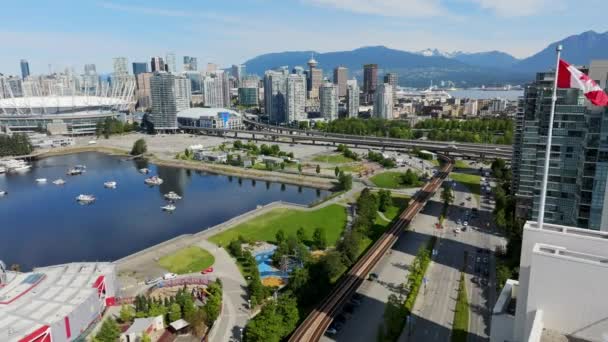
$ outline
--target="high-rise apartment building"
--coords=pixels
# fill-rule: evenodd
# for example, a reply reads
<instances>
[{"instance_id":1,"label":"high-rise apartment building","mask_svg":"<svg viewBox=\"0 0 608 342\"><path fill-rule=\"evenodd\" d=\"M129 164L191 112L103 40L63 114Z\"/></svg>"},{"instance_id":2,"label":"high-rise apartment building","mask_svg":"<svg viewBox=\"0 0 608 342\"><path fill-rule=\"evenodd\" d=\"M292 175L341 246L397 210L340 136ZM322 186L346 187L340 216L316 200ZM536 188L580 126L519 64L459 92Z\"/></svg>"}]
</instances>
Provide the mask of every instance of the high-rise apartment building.
<instances>
[{"instance_id":1,"label":"high-rise apartment building","mask_svg":"<svg viewBox=\"0 0 608 342\"><path fill-rule=\"evenodd\" d=\"M604 108L592 106L585 98L581 91L574 89L558 89L554 120L545 211L545 222L599 230L608 230L608 202L607 198L608 162L608 111ZM554 72L542 72L537 74L535 81L527 86L518 106L512 162L512 188L516 196L516 216L537 220L543 171L553 84L554 80ZM608 72L608 61L592 61L589 69L581 68L583 72L587 73L605 89Z\"/></svg>"},{"instance_id":2,"label":"high-rise apartment building","mask_svg":"<svg viewBox=\"0 0 608 342\"><path fill-rule=\"evenodd\" d=\"M203 87L203 97L205 106L212 107L220 108L225 107L223 91L224 91L223 82L223 75L214 75L207 75L203 77L202 85Z\"/></svg>"},{"instance_id":3,"label":"high-rise apartment building","mask_svg":"<svg viewBox=\"0 0 608 342\"><path fill-rule=\"evenodd\" d=\"M347 89L348 69L346 68L341 66L335 68L333 74L333 83L337 85L338 87L338 93L339 97L345 97L347 94Z\"/></svg>"},{"instance_id":4,"label":"high-rise apartment building","mask_svg":"<svg viewBox=\"0 0 608 342\"><path fill-rule=\"evenodd\" d=\"M151 108L151 77L155 74L146 72L147 73L140 73L136 76L137 88L137 108L144 109Z\"/></svg>"},{"instance_id":5,"label":"high-rise apartment building","mask_svg":"<svg viewBox=\"0 0 608 342\"><path fill-rule=\"evenodd\" d=\"M133 74L136 78L138 75L142 73L147 73L148 71L147 63L143 62L133 62L132 64Z\"/></svg>"},{"instance_id":6,"label":"high-rise apartment building","mask_svg":"<svg viewBox=\"0 0 608 342\"><path fill-rule=\"evenodd\" d=\"M95 75L97 74L96 69L96 65L94 64L85 64L84 67L84 74L87 75Z\"/></svg>"},{"instance_id":7,"label":"high-rise apartment building","mask_svg":"<svg viewBox=\"0 0 608 342\"><path fill-rule=\"evenodd\" d=\"M154 72L161 71L165 71L165 63L162 57L157 57L152 57L151 60L151 71Z\"/></svg>"},{"instance_id":8,"label":"high-rise apartment building","mask_svg":"<svg viewBox=\"0 0 608 342\"><path fill-rule=\"evenodd\" d=\"M214 74L218 69L218 68L217 64L213 63L208 63L207 66L206 73L209 74Z\"/></svg>"},{"instance_id":9,"label":"high-rise apartment building","mask_svg":"<svg viewBox=\"0 0 608 342\"><path fill-rule=\"evenodd\" d=\"M302 75L292 74L287 77L287 99L286 122L289 123L296 121L302 121L307 119L307 115L305 110L306 102L306 78Z\"/></svg>"},{"instance_id":10,"label":"high-rise apartment building","mask_svg":"<svg viewBox=\"0 0 608 342\"><path fill-rule=\"evenodd\" d=\"M232 65L231 69L231 73L234 78L235 78L237 85L238 85L240 81L243 76L242 69L243 69L243 65Z\"/></svg>"},{"instance_id":11,"label":"high-rise apartment building","mask_svg":"<svg viewBox=\"0 0 608 342\"><path fill-rule=\"evenodd\" d=\"M347 80L347 110L349 118L357 118L359 113L360 101L360 90L357 83L357 79Z\"/></svg>"},{"instance_id":12,"label":"high-rise apartment building","mask_svg":"<svg viewBox=\"0 0 608 342\"><path fill-rule=\"evenodd\" d=\"M27 78L30 74L29 63L27 60L23 59L21 59L20 64L22 79L23 79Z\"/></svg>"},{"instance_id":13,"label":"high-rise apartment building","mask_svg":"<svg viewBox=\"0 0 608 342\"><path fill-rule=\"evenodd\" d=\"M377 87L375 92L374 107L374 116L378 118L389 120L393 119L393 91L391 85L384 83Z\"/></svg>"},{"instance_id":14,"label":"high-rise apartment building","mask_svg":"<svg viewBox=\"0 0 608 342\"><path fill-rule=\"evenodd\" d=\"M258 100L259 96L259 89L256 87L238 87L238 101L240 105L245 106L258 106L259 102Z\"/></svg>"},{"instance_id":15,"label":"high-rise apartment building","mask_svg":"<svg viewBox=\"0 0 608 342\"><path fill-rule=\"evenodd\" d=\"M177 113L182 110L187 108L186 104L188 100L184 83L188 83L185 78L177 77L171 73L163 72L155 72L150 80L151 98L151 102L152 112L150 117L156 131L171 131L177 129Z\"/></svg>"},{"instance_id":16,"label":"high-rise apartment building","mask_svg":"<svg viewBox=\"0 0 608 342\"><path fill-rule=\"evenodd\" d=\"M113 67L114 75L118 76L121 75L128 75L127 58L125 57L115 57L117 58L113 58Z\"/></svg>"},{"instance_id":17,"label":"high-rise apartment building","mask_svg":"<svg viewBox=\"0 0 608 342\"><path fill-rule=\"evenodd\" d=\"M317 68L318 62L312 57L307 63L309 67L307 84L308 92L308 98L315 99L319 99L319 88L323 82L323 74L322 69Z\"/></svg>"},{"instance_id":18,"label":"high-rise apartment building","mask_svg":"<svg viewBox=\"0 0 608 342\"><path fill-rule=\"evenodd\" d=\"M166 55L165 63L167 68L165 70L172 73L177 73L177 70L176 57L174 53L169 52Z\"/></svg>"},{"instance_id":19,"label":"high-rise apartment building","mask_svg":"<svg viewBox=\"0 0 608 342\"><path fill-rule=\"evenodd\" d=\"M366 103L370 103L373 99L374 94L376 90L378 83L378 64L365 64L363 67L364 71L363 88Z\"/></svg>"},{"instance_id":20,"label":"high-rise apartment building","mask_svg":"<svg viewBox=\"0 0 608 342\"><path fill-rule=\"evenodd\" d=\"M197 59L196 57L186 56L184 56L183 59L183 65L184 71L196 71L198 70Z\"/></svg>"},{"instance_id":21,"label":"high-rise apartment building","mask_svg":"<svg viewBox=\"0 0 608 342\"><path fill-rule=\"evenodd\" d=\"M395 90L398 85L398 75L395 73L389 72L384 75L384 83L388 83Z\"/></svg>"},{"instance_id":22,"label":"high-rise apartment building","mask_svg":"<svg viewBox=\"0 0 608 342\"><path fill-rule=\"evenodd\" d=\"M479 114L478 105L478 100L469 99L466 103L465 101L463 113L466 116L476 116Z\"/></svg>"},{"instance_id":23,"label":"high-rise apartment building","mask_svg":"<svg viewBox=\"0 0 608 342\"><path fill-rule=\"evenodd\" d=\"M287 73L283 71L278 71L270 70L265 72L264 83L264 100L265 112L268 116L271 123L281 123L286 121L286 117L285 113L287 92L287 83L286 81Z\"/></svg>"},{"instance_id":24,"label":"high-rise apartment building","mask_svg":"<svg viewBox=\"0 0 608 342\"><path fill-rule=\"evenodd\" d=\"M193 94L201 94L202 92L202 78L203 78L202 74L196 71L184 71L182 74L191 81L191 90Z\"/></svg>"},{"instance_id":25,"label":"high-rise apartment building","mask_svg":"<svg viewBox=\"0 0 608 342\"><path fill-rule=\"evenodd\" d=\"M223 103L223 107L230 108L231 106L231 100L230 89L231 91L230 82L230 78L228 73L224 71L218 71L217 73L218 75L221 79L222 91Z\"/></svg>"},{"instance_id":26,"label":"high-rise apartment building","mask_svg":"<svg viewBox=\"0 0 608 342\"><path fill-rule=\"evenodd\" d=\"M332 83L327 82L320 87L320 115L327 120L330 121L334 120L338 118L339 101L338 90L338 86Z\"/></svg>"},{"instance_id":27,"label":"high-rise apartment building","mask_svg":"<svg viewBox=\"0 0 608 342\"><path fill-rule=\"evenodd\" d=\"M190 108L190 104L192 100L191 83L187 77L183 76L175 76L175 86L176 102L177 112Z\"/></svg>"}]
</instances>

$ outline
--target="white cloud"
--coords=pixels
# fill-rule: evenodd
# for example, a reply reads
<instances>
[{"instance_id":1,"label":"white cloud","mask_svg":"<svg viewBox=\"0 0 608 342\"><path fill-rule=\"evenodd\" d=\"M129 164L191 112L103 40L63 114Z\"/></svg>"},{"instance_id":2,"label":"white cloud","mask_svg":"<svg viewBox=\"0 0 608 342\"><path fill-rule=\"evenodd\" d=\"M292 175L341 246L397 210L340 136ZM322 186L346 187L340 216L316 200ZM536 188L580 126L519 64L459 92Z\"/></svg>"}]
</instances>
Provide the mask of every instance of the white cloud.
<instances>
[{"instance_id":1,"label":"white cloud","mask_svg":"<svg viewBox=\"0 0 608 342\"><path fill-rule=\"evenodd\" d=\"M471 0L480 5L481 8L490 10L501 16L509 17L524 16L529 16L541 12L550 6L555 9L561 9L563 5L560 0Z\"/></svg>"},{"instance_id":2,"label":"white cloud","mask_svg":"<svg viewBox=\"0 0 608 342\"><path fill-rule=\"evenodd\" d=\"M180 18L202 18L220 21L228 23L235 23L239 21L239 19L235 17L222 14L216 12L208 11L203 12L195 11L176 10L170 9L150 7L136 6L124 5L106 1L102 1L97 3L98 6L106 9L130 13L151 15L160 16Z\"/></svg>"},{"instance_id":3,"label":"white cloud","mask_svg":"<svg viewBox=\"0 0 608 342\"><path fill-rule=\"evenodd\" d=\"M357 13L396 17L429 17L447 14L445 10L440 4L438 0L301 0L305 3L308 3L324 7L328 7Z\"/></svg>"}]
</instances>

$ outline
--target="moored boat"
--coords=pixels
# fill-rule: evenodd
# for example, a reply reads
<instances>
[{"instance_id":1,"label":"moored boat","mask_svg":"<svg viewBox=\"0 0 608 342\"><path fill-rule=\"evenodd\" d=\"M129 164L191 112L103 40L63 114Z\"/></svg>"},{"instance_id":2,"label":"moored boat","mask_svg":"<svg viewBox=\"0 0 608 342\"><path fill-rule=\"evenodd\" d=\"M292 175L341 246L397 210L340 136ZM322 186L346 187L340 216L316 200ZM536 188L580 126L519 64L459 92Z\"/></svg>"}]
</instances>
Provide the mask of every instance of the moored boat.
<instances>
[{"instance_id":1,"label":"moored boat","mask_svg":"<svg viewBox=\"0 0 608 342\"><path fill-rule=\"evenodd\" d=\"M139 172L143 174L147 174L151 171L147 168L142 168L138 170L140 171Z\"/></svg>"},{"instance_id":2,"label":"moored boat","mask_svg":"<svg viewBox=\"0 0 608 342\"><path fill-rule=\"evenodd\" d=\"M68 175L79 175L85 172L86 172L86 166L81 165L77 165L74 167L69 169L67 172Z\"/></svg>"},{"instance_id":3,"label":"moored boat","mask_svg":"<svg viewBox=\"0 0 608 342\"><path fill-rule=\"evenodd\" d=\"M164 195L164 198L171 201L181 200L183 198L176 193L172 191Z\"/></svg>"},{"instance_id":4,"label":"moored boat","mask_svg":"<svg viewBox=\"0 0 608 342\"><path fill-rule=\"evenodd\" d=\"M4 196L8 195L8 192L3 190L0 190L0 196Z\"/></svg>"},{"instance_id":5,"label":"moored boat","mask_svg":"<svg viewBox=\"0 0 608 342\"><path fill-rule=\"evenodd\" d=\"M117 184L115 181L108 181L104 183L104 187L109 188L116 188Z\"/></svg>"},{"instance_id":6,"label":"moored boat","mask_svg":"<svg viewBox=\"0 0 608 342\"><path fill-rule=\"evenodd\" d=\"M46 183L47 181L47 179L45 178L37 178L35 181L40 184Z\"/></svg>"},{"instance_id":7,"label":"moored boat","mask_svg":"<svg viewBox=\"0 0 608 342\"><path fill-rule=\"evenodd\" d=\"M53 181L53 184L58 185L64 185L66 183L63 179L59 178L61 179L57 179Z\"/></svg>"},{"instance_id":8,"label":"moored boat","mask_svg":"<svg viewBox=\"0 0 608 342\"><path fill-rule=\"evenodd\" d=\"M162 210L171 212L175 210L176 209L175 205L171 204L166 205L161 207Z\"/></svg>"},{"instance_id":9,"label":"moored boat","mask_svg":"<svg viewBox=\"0 0 608 342\"><path fill-rule=\"evenodd\" d=\"M1 166L5 168L5 172L14 172L16 173L25 172L31 169L31 165L27 164L25 161L21 160L11 159L12 160L7 160L0 162Z\"/></svg>"},{"instance_id":10,"label":"moored boat","mask_svg":"<svg viewBox=\"0 0 608 342\"><path fill-rule=\"evenodd\" d=\"M163 179L162 179L157 176L153 176L144 180L144 183L150 185L159 185L163 183Z\"/></svg>"},{"instance_id":11,"label":"moored boat","mask_svg":"<svg viewBox=\"0 0 608 342\"><path fill-rule=\"evenodd\" d=\"M94 202L96 198L93 195L81 194L80 195L76 197L76 200L81 203L90 203Z\"/></svg>"}]
</instances>

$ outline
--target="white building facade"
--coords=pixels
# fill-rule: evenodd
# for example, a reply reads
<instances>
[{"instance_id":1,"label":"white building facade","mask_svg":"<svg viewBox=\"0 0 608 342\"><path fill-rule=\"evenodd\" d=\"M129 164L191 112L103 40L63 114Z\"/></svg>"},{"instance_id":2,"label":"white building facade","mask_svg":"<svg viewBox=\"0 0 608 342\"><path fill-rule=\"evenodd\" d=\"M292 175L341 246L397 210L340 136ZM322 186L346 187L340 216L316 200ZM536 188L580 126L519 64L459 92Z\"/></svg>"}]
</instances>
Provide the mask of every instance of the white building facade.
<instances>
[{"instance_id":1,"label":"white building facade","mask_svg":"<svg viewBox=\"0 0 608 342\"><path fill-rule=\"evenodd\" d=\"M378 118L389 120L393 119L393 90L391 84L385 83L378 85L375 93L374 108L374 116Z\"/></svg>"},{"instance_id":2,"label":"white building facade","mask_svg":"<svg viewBox=\"0 0 608 342\"><path fill-rule=\"evenodd\" d=\"M325 83L319 88L320 104L320 115L329 122L338 118L339 102L338 89L338 85L331 83Z\"/></svg>"},{"instance_id":3,"label":"white building facade","mask_svg":"<svg viewBox=\"0 0 608 342\"><path fill-rule=\"evenodd\" d=\"M296 121L302 121L307 119L307 115L305 111L306 101L306 79L304 75L290 74L292 75L287 76L287 102L286 121L290 123Z\"/></svg>"},{"instance_id":4,"label":"white building facade","mask_svg":"<svg viewBox=\"0 0 608 342\"><path fill-rule=\"evenodd\" d=\"M360 101L360 90L357 83L356 79L351 80L347 81L347 109L349 118L357 118L359 113Z\"/></svg>"}]
</instances>

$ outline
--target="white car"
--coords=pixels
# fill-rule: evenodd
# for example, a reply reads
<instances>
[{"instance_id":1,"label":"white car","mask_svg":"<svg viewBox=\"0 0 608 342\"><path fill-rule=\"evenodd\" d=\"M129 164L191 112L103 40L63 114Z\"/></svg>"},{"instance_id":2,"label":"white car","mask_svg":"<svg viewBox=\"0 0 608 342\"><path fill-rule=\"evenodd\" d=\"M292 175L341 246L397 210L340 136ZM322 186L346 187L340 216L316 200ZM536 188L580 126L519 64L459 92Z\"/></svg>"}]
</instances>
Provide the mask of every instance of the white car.
<instances>
[{"instance_id":1,"label":"white car","mask_svg":"<svg viewBox=\"0 0 608 342\"><path fill-rule=\"evenodd\" d=\"M464 221L463 224L463 226L466 226L464 227L468 226L468 222L466 221Z\"/></svg>"},{"instance_id":2,"label":"white car","mask_svg":"<svg viewBox=\"0 0 608 342\"><path fill-rule=\"evenodd\" d=\"M177 274L173 273L167 273L163 275L163 279L166 280L175 279L177 276Z\"/></svg>"},{"instance_id":3,"label":"white car","mask_svg":"<svg viewBox=\"0 0 608 342\"><path fill-rule=\"evenodd\" d=\"M454 233L459 234L461 232L459 228L455 228L454 231Z\"/></svg>"}]
</instances>

